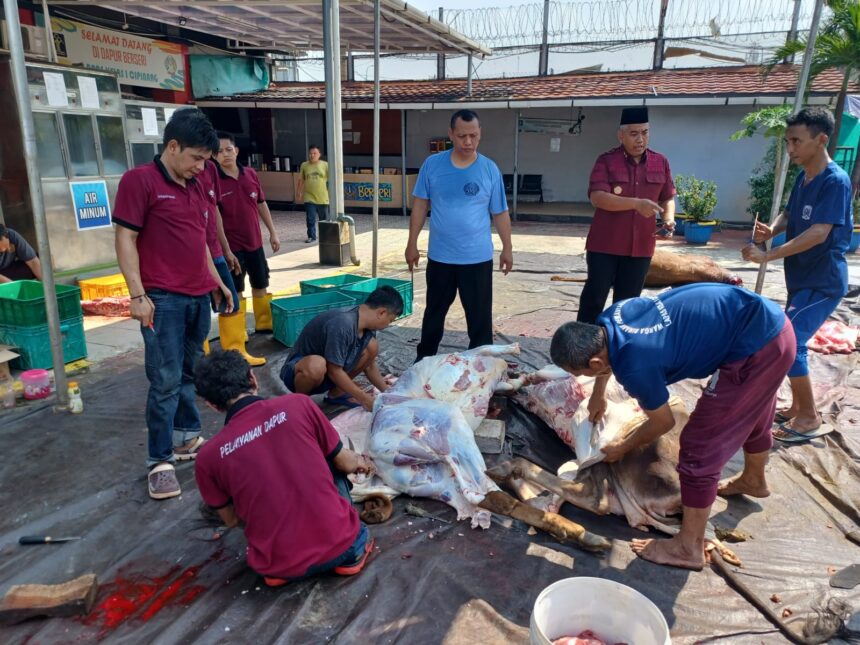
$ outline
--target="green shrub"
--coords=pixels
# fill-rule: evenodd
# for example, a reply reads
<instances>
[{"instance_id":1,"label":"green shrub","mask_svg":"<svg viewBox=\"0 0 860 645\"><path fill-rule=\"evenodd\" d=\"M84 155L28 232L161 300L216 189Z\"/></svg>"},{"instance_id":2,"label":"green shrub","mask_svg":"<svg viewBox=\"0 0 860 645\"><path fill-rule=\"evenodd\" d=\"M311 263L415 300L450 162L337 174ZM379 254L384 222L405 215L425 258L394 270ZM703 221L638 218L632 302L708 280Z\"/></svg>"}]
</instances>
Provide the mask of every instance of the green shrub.
<instances>
[{"instance_id":1,"label":"green shrub","mask_svg":"<svg viewBox=\"0 0 860 645\"><path fill-rule=\"evenodd\" d=\"M773 198L777 145L773 140L769 146L764 156L754 170L748 181L750 189L750 197L747 212L754 216L758 213L759 221L766 223L770 221ZM780 205L779 213L784 209L800 170L798 166L790 163Z\"/></svg>"},{"instance_id":2,"label":"green shrub","mask_svg":"<svg viewBox=\"0 0 860 645\"><path fill-rule=\"evenodd\" d=\"M687 176L679 175L674 179L678 198L684 214L689 218L697 222L708 220L713 212L717 204L716 192L717 188L716 184L712 181L701 180L691 175Z\"/></svg>"}]
</instances>

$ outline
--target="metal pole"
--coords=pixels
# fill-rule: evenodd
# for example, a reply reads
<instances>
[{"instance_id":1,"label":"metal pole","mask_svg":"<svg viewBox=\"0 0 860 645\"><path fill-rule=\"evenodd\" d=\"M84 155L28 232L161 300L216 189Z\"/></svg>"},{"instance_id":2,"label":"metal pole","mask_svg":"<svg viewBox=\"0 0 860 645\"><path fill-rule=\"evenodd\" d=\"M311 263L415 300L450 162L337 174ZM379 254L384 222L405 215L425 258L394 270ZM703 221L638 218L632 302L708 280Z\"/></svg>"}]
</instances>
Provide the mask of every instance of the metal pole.
<instances>
[{"instance_id":1,"label":"metal pole","mask_svg":"<svg viewBox=\"0 0 860 645\"><path fill-rule=\"evenodd\" d=\"M47 0L42 0L42 8L45 25L45 29L48 48L49 61L53 63L57 63L57 56L53 38L52 27Z\"/></svg>"},{"instance_id":2,"label":"metal pole","mask_svg":"<svg viewBox=\"0 0 860 645\"><path fill-rule=\"evenodd\" d=\"M27 80L27 76L18 10L17 0L3 0L4 11L6 16L13 86L18 111L20 115L25 163L27 174L37 240L38 251L43 269L43 281L46 315L49 333L58 409L68 409L68 395L60 329L60 324L48 230L46 221L34 125L31 110Z\"/></svg>"},{"instance_id":3,"label":"metal pole","mask_svg":"<svg viewBox=\"0 0 860 645\"><path fill-rule=\"evenodd\" d=\"M407 216L408 188L406 169L406 111L401 109L401 163L402 203L402 215Z\"/></svg>"},{"instance_id":4,"label":"metal pole","mask_svg":"<svg viewBox=\"0 0 860 645\"><path fill-rule=\"evenodd\" d=\"M520 121L521 111L517 109L516 116L514 146L513 180L512 195L513 204L511 210L512 214L512 218L515 222L517 219L518 180L518 159L519 141Z\"/></svg>"},{"instance_id":5,"label":"metal pole","mask_svg":"<svg viewBox=\"0 0 860 645\"><path fill-rule=\"evenodd\" d=\"M440 52L437 56L437 80L445 80L445 54ZM438 18L439 22L444 22L443 15L444 17L444 11L441 6L438 10Z\"/></svg>"},{"instance_id":6,"label":"metal pole","mask_svg":"<svg viewBox=\"0 0 860 645\"><path fill-rule=\"evenodd\" d=\"M468 65L467 74L467 96L472 96L473 63L472 54L470 53L467 57L467 67Z\"/></svg>"},{"instance_id":7,"label":"metal pole","mask_svg":"<svg viewBox=\"0 0 860 645\"><path fill-rule=\"evenodd\" d=\"M790 42L797 39L797 33L802 0L795 0L791 26L786 42ZM795 59L794 53L783 61L783 63L794 63Z\"/></svg>"},{"instance_id":8,"label":"metal pole","mask_svg":"<svg viewBox=\"0 0 860 645\"><path fill-rule=\"evenodd\" d=\"M372 241L372 278L377 276L379 222L379 176L380 154L380 65L379 61L380 53L380 0L374 0L374 96L373 119L373 208L372 225L373 230Z\"/></svg>"},{"instance_id":9,"label":"metal pole","mask_svg":"<svg viewBox=\"0 0 860 645\"><path fill-rule=\"evenodd\" d=\"M308 123L308 110L303 108L304 126L304 154L307 155L310 144L309 142Z\"/></svg>"},{"instance_id":10,"label":"metal pole","mask_svg":"<svg viewBox=\"0 0 860 645\"><path fill-rule=\"evenodd\" d=\"M548 69L548 56L549 52L548 45L548 32L549 20L550 0L544 0L543 19L542 41L539 56L539 66L538 75L543 76L547 75Z\"/></svg>"},{"instance_id":11,"label":"metal pole","mask_svg":"<svg viewBox=\"0 0 860 645\"><path fill-rule=\"evenodd\" d=\"M335 216L343 215L343 188L342 127L340 89L340 54L338 13L339 9L339 0L323 0L323 16L325 59L327 150L329 169L329 193L331 214Z\"/></svg>"},{"instance_id":12,"label":"metal pole","mask_svg":"<svg viewBox=\"0 0 860 645\"><path fill-rule=\"evenodd\" d=\"M663 65L664 55L664 35L665 19L668 7L669 0L661 0L661 4L659 18L657 35L655 43L655 48L653 58L653 69L661 69Z\"/></svg>"},{"instance_id":13,"label":"metal pole","mask_svg":"<svg viewBox=\"0 0 860 645\"><path fill-rule=\"evenodd\" d=\"M823 6L823 0L816 0L814 11L810 28L800 76L795 94L792 113L797 114L802 108L812 60ZM777 174L775 178L776 182L771 212L769 221L773 223L779 214L781 205L781 199L784 189L789 163L787 146L781 156ZM760 264L756 282L755 292L761 294L767 269L767 262ZM771 243L769 239L765 247L770 251Z\"/></svg>"}]
</instances>

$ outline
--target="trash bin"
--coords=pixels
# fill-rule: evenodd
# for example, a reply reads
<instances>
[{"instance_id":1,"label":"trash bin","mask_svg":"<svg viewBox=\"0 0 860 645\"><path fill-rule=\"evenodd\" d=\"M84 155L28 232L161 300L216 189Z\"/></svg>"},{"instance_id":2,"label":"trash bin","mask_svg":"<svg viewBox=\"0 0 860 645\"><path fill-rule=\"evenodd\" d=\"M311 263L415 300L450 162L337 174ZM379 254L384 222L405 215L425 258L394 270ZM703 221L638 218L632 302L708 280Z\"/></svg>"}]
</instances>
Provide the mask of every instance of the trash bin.
<instances>
[{"instance_id":1,"label":"trash bin","mask_svg":"<svg viewBox=\"0 0 860 645\"><path fill-rule=\"evenodd\" d=\"M318 236L319 260L320 264L341 267L351 263L348 223L344 222L332 221L318 221Z\"/></svg>"}]
</instances>

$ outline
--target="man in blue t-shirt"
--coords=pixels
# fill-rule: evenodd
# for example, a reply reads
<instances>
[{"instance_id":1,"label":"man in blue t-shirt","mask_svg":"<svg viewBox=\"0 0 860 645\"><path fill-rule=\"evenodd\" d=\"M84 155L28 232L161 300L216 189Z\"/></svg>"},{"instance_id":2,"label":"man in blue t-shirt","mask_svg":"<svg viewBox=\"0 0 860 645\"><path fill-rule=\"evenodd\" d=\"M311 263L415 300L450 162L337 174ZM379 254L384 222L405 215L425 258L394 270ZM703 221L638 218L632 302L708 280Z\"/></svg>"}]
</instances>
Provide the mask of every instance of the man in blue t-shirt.
<instances>
[{"instance_id":1,"label":"man in blue t-shirt","mask_svg":"<svg viewBox=\"0 0 860 645\"><path fill-rule=\"evenodd\" d=\"M550 349L553 362L572 374L597 377L588 405L590 421L598 422L606 410L605 388L611 374L638 401L648 419L638 428L603 447L606 462L618 461L625 453L654 441L674 427L667 386L686 378L711 378L680 436L679 471L683 512L681 532L670 540L634 540L632 548L640 557L657 563L697 570L704 566L704 535L712 503L718 493L724 496L744 494L758 498L770 495L764 471L773 439L771 429L778 389L795 355L795 339L792 327L776 304L742 288L717 284L697 284L678 288L658 296L633 298L614 304L597 318L596 325L577 322L566 323L555 332ZM720 482L721 470L741 447L744 451L744 470L739 476Z\"/></svg>"},{"instance_id":2,"label":"man in blue t-shirt","mask_svg":"<svg viewBox=\"0 0 860 645\"><path fill-rule=\"evenodd\" d=\"M405 254L406 262L412 271L419 262L418 237L431 209L430 235L426 275L427 297L420 342L417 349L417 360L436 354L443 335L446 315L458 292L465 312L470 349L492 343L492 272L493 244L490 225L492 219L502 243L499 268L506 275L512 267L511 226L501 173L495 163L477 152L482 132L477 114L470 110L459 110L451 117L449 133L454 149L429 156L422 165L413 194L409 236Z\"/></svg>"},{"instance_id":3,"label":"man in blue t-shirt","mask_svg":"<svg viewBox=\"0 0 860 645\"><path fill-rule=\"evenodd\" d=\"M794 328L797 344L796 358L788 373L792 394L792 406L776 413L775 421L780 424L774 435L777 439L792 443L803 442L828 431L817 411L807 361L807 343L835 309L848 289L846 254L852 233L852 195L850 177L828 156L827 145L834 128L834 119L829 111L821 107L805 108L787 120L786 141L791 161L803 168L797 178L785 210L771 226L758 222L753 239L757 244L785 231L787 243L765 252L751 244L741 251L746 260L761 263L784 258L785 278L788 291L786 313Z\"/></svg>"}]
</instances>

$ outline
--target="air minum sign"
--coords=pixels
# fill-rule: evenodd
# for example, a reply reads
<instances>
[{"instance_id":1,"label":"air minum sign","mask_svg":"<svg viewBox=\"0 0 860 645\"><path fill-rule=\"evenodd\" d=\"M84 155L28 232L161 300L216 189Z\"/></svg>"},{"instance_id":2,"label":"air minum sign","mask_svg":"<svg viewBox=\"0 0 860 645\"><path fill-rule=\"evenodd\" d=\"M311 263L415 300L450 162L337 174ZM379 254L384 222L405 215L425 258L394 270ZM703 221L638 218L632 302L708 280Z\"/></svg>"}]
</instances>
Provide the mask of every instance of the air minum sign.
<instances>
[{"instance_id":1,"label":"air minum sign","mask_svg":"<svg viewBox=\"0 0 860 645\"><path fill-rule=\"evenodd\" d=\"M104 29L69 20L52 18L52 26L58 59L62 64L79 65L91 69L113 73L118 77L120 83L124 84L174 90L183 90L185 85L185 46L133 35L123 32Z\"/></svg>"}]
</instances>

